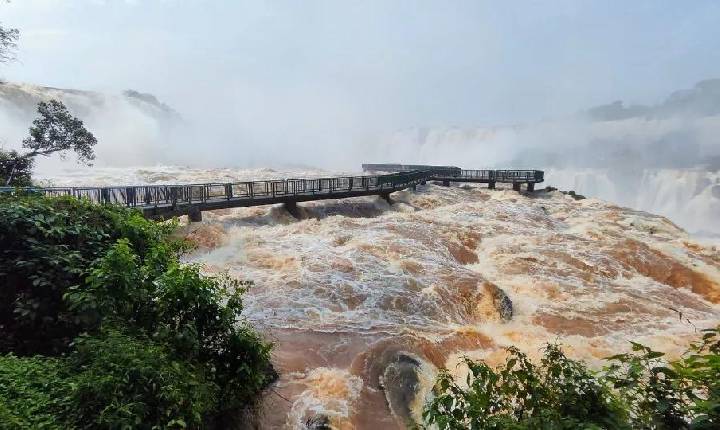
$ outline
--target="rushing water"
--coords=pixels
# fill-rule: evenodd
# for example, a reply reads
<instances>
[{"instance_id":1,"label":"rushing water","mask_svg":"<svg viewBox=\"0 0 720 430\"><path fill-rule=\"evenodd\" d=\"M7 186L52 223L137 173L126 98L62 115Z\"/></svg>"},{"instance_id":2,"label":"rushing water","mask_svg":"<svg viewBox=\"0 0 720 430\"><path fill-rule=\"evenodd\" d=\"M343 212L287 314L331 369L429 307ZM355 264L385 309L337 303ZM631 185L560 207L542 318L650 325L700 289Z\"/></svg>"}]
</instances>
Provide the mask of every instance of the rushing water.
<instances>
[{"instance_id":1,"label":"rushing water","mask_svg":"<svg viewBox=\"0 0 720 430\"><path fill-rule=\"evenodd\" d=\"M720 171L710 171L706 169L640 169L629 171L613 169L554 169L545 173L548 182L562 189L571 189L583 194L668 217L686 230L699 235L716 237L720 239L720 179Z\"/></svg>"},{"instance_id":2,"label":"rushing water","mask_svg":"<svg viewBox=\"0 0 720 430\"><path fill-rule=\"evenodd\" d=\"M558 340L570 355L600 365L603 357L627 348L631 339L677 355L700 327L717 324L720 312L720 250L696 241L665 218L619 207L596 199L576 200L559 192L523 194L504 189L493 191L475 185L444 187L430 183L416 190L394 193L392 206L375 197L302 203L303 220L292 219L280 205L204 212L204 222L185 226L183 232L199 246L188 260L202 263L208 273L228 272L233 276L255 282L245 297L245 316L276 344L272 359L282 377L265 395L258 417L260 428L304 428L329 423L333 428L358 429L403 428L407 420L417 420L439 366L463 372L457 364L463 355L495 362L503 359L503 347L515 345L535 357L545 342ZM324 172L255 170L251 171L153 168L141 170L98 170L90 176L56 177L55 183L193 182L293 176L313 176Z\"/></svg>"}]
</instances>

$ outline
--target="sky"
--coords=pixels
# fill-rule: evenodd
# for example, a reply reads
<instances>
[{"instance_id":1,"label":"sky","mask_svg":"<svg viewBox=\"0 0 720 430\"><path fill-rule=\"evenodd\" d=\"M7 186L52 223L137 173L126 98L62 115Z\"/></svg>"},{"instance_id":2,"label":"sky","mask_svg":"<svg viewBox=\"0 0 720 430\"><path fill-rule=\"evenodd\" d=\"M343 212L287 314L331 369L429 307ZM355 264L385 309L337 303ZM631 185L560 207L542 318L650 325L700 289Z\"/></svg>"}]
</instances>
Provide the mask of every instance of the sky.
<instances>
[{"instance_id":1,"label":"sky","mask_svg":"<svg viewBox=\"0 0 720 430\"><path fill-rule=\"evenodd\" d=\"M16 0L0 5L0 23L21 29L17 62L0 68L3 79L60 87L118 92L129 88L153 94L208 130L224 130L211 139L237 139L282 151L288 141L302 142L304 149L324 151L326 146L311 143L370 139L374 134L415 127L466 127L523 123L568 115L588 107L621 99L631 103L656 104L674 90L691 87L699 80L720 76L720 1L609 1L560 0L544 1L354 1L86 0ZM327 151L342 151L341 145Z\"/></svg>"}]
</instances>

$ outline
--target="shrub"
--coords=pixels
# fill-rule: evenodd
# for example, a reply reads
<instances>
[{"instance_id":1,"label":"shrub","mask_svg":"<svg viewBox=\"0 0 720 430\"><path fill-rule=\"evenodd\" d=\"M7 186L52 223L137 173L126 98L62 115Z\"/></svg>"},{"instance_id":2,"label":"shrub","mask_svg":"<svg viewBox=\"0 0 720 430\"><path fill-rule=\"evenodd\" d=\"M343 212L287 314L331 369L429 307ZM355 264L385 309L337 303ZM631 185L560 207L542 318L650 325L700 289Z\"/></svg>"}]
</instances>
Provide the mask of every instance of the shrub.
<instances>
[{"instance_id":1,"label":"shrub","mask_svg":"<svg viewBox=\"0 0 720 430\"><path fill-rule=\"evenodd\" d=\"M143 337L128 336L113 329L107 329L98 337L82 336L76 340L77 347L67 360L67 365L72 375L72 389L70 395L72 410L65 411L77 428L132 428L139 429L200 427L208 413L214 411L219 391L217 385L206 379L203 370L195 364L175 358L166 347Z\"/></svg>"},{"instance_id":2,"label":"shrub","mask_svg":"<svg viewBox=\"0 0 720 430\"><path fill-rule=\"evenodd\" d=\"M438 395L425 409L423 417L430 424L435 424L442 429L509 429L542 428L565 429L588 428L623 428L624 412L610 392L609 387L601 381L596 380L591 372L581 363L568 359L557 345L547 345L544 356L539 365L535 365L521 352L515 348L508 348L508 356L504 365L495 370L482 362L476 362L468 359L464 361L470 372L466 380L468 389L461 388L447 371L440 372L436 389Z\"/></svg>"},{"instance_id":3,"label":"shrub","mask_svg":"<svg viewBox=\"0 0 720 430\"><path fill-rule=\"evenodd\" d=\"M114 329L107 329L97 337L83 336L76 339L76 349L66 357L18 357L11 354L0 357L0 428L28 429L101 428L181 428L202 426L204 417L215 409L219 388L214 384L206 380L202 371L189 363L174 359L165 347L144 338L125 335Z\"/></svg>"},{"instance_id":4,"label":"shrub","mask_svg":"<svg viewBox=\"0 0 720 430\"><path fill-rule=\"evenodd\" d=\"M197 265L181 265L164 245L149 250L144 261L134 253L128 239L122 239L109 248L105 256L97 261L87 280L87 286L71 288L65 296L70 308L89 327L98 327L105 321L112 325L120 324L132 327L155 340L169 346L174 356L198 364L212 381L222 389L220 409L233 408L246 403L275 376L269 363L270 345L266 343L241 319L242 305L241 296L249 285L226 276L214 277L202 276Z\"/></svg>"},{"instance_id":5,"label":"shrub","mask_svg":"<svg viewBox=\"0 0 720 430\"><path fill-rule=\"evenodd\" d=\"M57 354L65 350L75 336L86 328L78 316L69 310L63 296L71 286L82 286L92 265L120 238L126 238L141 255L145 254L151 243L161 242L169 234L171 227L153 223L142 218L140 213L123 208L97 205L71 198L52 198L0 196L0 241L3 245L0 257L0 352L14 352L21 355L38 354Z\"/></svg>"},{"instance_id":6,"label":"shrub","mask_svg":"<svg viewBox=\"0 0 720 430\"><path fill-rule=\"evenodd\" d=\"M678 375L688 383L685 392L692 402L690 409L693 415L692 428L703 429L720 428L720 325L716 328L703 330L703 335L701 340L692 344L688 352L684 358L675 363L674 368Z\"/></svg>"},{"instance_id":7,"label":"shrub","mask_svg":"<svg viewBox=\"0 0 720 430\"><path fill-rule=\"evenodd\" d=\"M703 330L703 336L699 341L693 342L681 359L669 363L663 360L663 354L633 342L632 352L611 357L612 364L605 369L605 375L612 383L627 405L635 428L679 429L720 429L720 326L715 328Z\"/></svg>"},{"instance_id":8,"label":"shrub","mask_svg":"<svg viewBox=\"0 0 720 430\"><path fill-rule=\"evenodd\" d=\"M62 353L63 373L54 378L74 388L53 394L61 403L71 405L61 413L48 408L48 413L59 421L73 419L76 427L113 428L200 426L209 416L250 404L261 389L276 377L269 360L271 347L241 318L242 304L241 296L251 284L224 276L214 277L202 276L199 266L180 264L179 257L186 245L169 239L174 225L147 221L138 212L126 208L99 206L69 198L0 197L0 240L10 245L0 253L0 343L1 351L19 355L44 354L42 363L56 363L52 357ZM20 395L20 403L35 402L32 391ZM28 384L43 383L38 372L28 376ZM35 360L7 355L11 360ZM8 412L0 406L0 415Z\"/></svg>"},{"instance_id":9,"label":"shrub","mask_svg":"<svg viewBox=\"0 0 720 430\"><path fill-rule=\"evenodd\" d=\"M632 353L620 354L607 358L613 362L605 370L604 377L611 382L618 394L623 400L629 412L634 428L663 429L678 429L687 428L687 418L689 414L689 398L684 394L688 384L683 378L679 378L676 372L662 358L664 354L632 341Z\"/></svg>"},{"instance_id":10,"label":"shrub","mask_svg":"<svg viewBox=\"0 0 720 430\"><path fill-rule=\"evenodd\" d=\"M435 389L436 396L425 408L423 414L426 423L436 425L441 429L572 429L577 428L600 429L644 429L673 430L677 429L706 430L720 428L720 327L704 330L702 339L692 344L685 355L679 360L668 362L663 359L664 354L632 341L632 352L608 357L610 364L600 372L591 372L581 362L568 359L557 345L548 345L540 364L532 364L522 352L510 347L505 365L493 370L485 363L467 359L463 362L470 369L466 388L457 384L446 370L440 372Z\"/></svg>"},{"instance_id":11,"label":"shrub","mask_svg":"<svg viewBox=\"0 0 720 430\"><path fill-rule=\"evenodd\" d=\"M62 359L58 358L34 357L18 357L12 354L0 355L0 429L36 429L57 430L64 429L69 427L63 415L70 405L69 397L70 385L69 375Z\"/></svg>"}]
</instances>

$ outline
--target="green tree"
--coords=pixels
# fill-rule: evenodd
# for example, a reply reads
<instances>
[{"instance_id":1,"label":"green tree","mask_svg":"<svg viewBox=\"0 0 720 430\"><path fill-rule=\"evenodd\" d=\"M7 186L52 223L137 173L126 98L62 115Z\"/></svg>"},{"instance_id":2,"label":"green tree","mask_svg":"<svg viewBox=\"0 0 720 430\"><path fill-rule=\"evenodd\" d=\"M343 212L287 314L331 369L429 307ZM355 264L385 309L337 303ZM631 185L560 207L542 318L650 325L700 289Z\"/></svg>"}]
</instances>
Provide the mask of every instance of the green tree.
<instances>
[{"instance_id":1,"label":"green tree","mask_svg":"<svg viewBox=\"0 0 720 430\"><path fill-rule=\"evenodd\" d=\"M39 102L38 107L39 117L35 119L29 130L29 137L23 141L23 148L29 149L25 154L17 154L13 159L11 151L3 156L12 159L7 162L3 171L6 186L19 185L17 179L19 173L27 175L35 157L40 156L48 156L58 152L63 158L69 151L73 151L77 154L79 162L91 166L91 161L95 158L94 147L97 143L96 137L84 127L83 121L72 115L61 101L51 100L47 102Z\"/></svg>"},{"instance_id":2,"label":"green tree","mask_svg":"<svg viewBox=\"0 0 720 430\"><path fill-rule=\"evenodd\" d=\"M24 158L20 156L16 150L4 151L0 150L0 183L5 184L9 184L15 186L31 186L31 175L34 162L34 158ZM7 180L12 170L13 176L12 184Z\"/></svg>"},{"instance_id":3,"label":"green tree","mask_svg":"<svg viewBox=\"0 0 720 430\"><path fill-rule=\"evenodd\" d=\"M0 22L0 63L5 63L10 61L14 59L14 52L17 47L17 41L19 38L19 30L14 28L10 28L4 27Z\"/></svg>"},{"instance_id":4,"label":"green tree","mask_svg":"<svg viewBox=\"0 0 720 430\"><path fill-rule=\"evenodd\" d=\"M17 41L19 37L19 30L12 28L7 28L0 25L0 62L7 62L14 59L14 51L17 46Z\"/></svg>"}]
</instances>

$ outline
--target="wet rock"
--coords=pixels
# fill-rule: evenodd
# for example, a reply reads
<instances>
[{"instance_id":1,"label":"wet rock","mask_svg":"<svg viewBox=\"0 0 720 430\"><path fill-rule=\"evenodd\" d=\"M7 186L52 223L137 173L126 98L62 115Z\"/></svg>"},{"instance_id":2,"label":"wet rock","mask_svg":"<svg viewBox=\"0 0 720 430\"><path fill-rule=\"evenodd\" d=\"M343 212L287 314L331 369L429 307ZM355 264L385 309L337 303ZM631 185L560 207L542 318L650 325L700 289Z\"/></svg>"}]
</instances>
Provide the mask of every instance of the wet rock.
<instances>
[{"instance_id":1,"label":"wet rock","mask_svg":"<svg viewBox=\"0 0 720 430\"><path fill-rule=\"evenodd\" d=\"M571 196L573 199L578 200L583 200L587 198L583 195L578 194L574 191L570 190L572 191L561 191L561 193Z\"/></svg>"},{"instance_id":2,"label":"wet rock","mask_svg":"<svg viewBox=\"0 0 720 430\"><path fill-rule=\"evenodd\" d=\"M419 370L420 372L420 362L412 356L401 352L396 355L386 368L381 380L381 386L385 392L386 398L392 412L399 418L407 424L413 424L414 420L411 406L415 403L420 383Z\"/></svg>"},{"instance_id":3,"label":"wet rock","mask_svg":"<svg viewBox=\"0 0 720 430\"><path fill-rule=\"evenodd\" d=\"M555 187L550 186L546 186L544 190L546 192L550 192L559 190Z\"/></svg>"},{"instance_id":4,"label":"wet rock","mask_svg":"<svg viewBox=\"0 0 720 430\"><path fill-rule=\"evenodd\" d=\"M330 424L330 419L325 415L316 415L306 421L305 425L308 430L332 430L332 426Z\"/></svg>"},{"instance_id":5,"label":"wet rock","mask_svg":"<svg viewBox=\"0 0 720 430\"><path fill-rule=\"evenodd\" d=\"M491 285L490 289L492 293L493 303L500 317L504 321L508 321L512 318L513 312L513 305L511 300L504 291L495 285Z\"/></svg>"},{"instance_id":6,"label":"wet rock","mask_svg":"<svg viewBox=\"0 0 720 430\"><path fill-rule=\"evenodd\" d=\"M358 355L352 365L353 373L361 376L365 383L360 402L375 404L384 403L389 410L394 422L406 426L412 426L421 420L421 409L435 379L436 368L446 363L448 351L441 351L437 344L421 337L411 336L403 336L383 339L373 344L365 353ZM397 428L397 424L390 427Z\"/></svg>"}]
</instances>

